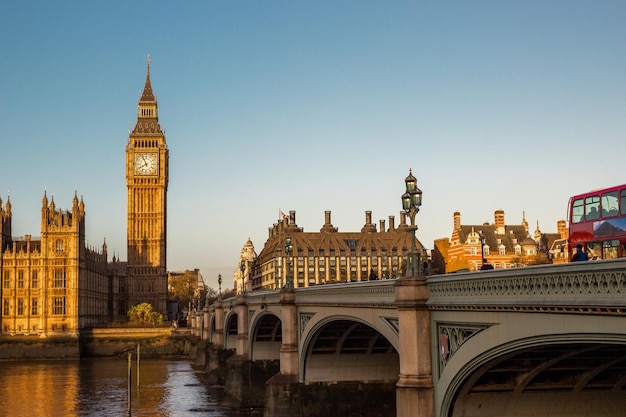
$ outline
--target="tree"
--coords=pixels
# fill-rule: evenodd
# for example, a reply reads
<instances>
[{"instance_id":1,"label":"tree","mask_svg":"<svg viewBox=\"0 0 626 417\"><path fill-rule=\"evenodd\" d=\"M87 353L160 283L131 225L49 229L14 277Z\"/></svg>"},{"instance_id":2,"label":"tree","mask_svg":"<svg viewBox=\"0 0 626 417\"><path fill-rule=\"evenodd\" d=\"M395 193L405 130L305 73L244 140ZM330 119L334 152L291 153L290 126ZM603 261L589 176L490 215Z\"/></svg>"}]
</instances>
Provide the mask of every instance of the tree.
<instances>
[{"instance_id":1,"label":"tree","mask_svg":"<svg viewBox=\"0 0 626 417\"><path fill-rule=\"evenodd\" d=\"M188 270L183 273L171 274L169 280L169 299L173 301L178 301L180 306L187 306L194 300L194 292L197 287L197 274L193 271Z\"/></svg>"},{"instance_id":2,"label":"tree","mask_svg":"<svg viewBox=\"0 0 626 417\"><path fill-rule=\"evenodd\" d=\"M131 324L142 325L158 325L163 323L163 315L154 310L153 306L149 303L143 303L134 306L130 308L127 314Z\"/></svg>"}]
</instances>

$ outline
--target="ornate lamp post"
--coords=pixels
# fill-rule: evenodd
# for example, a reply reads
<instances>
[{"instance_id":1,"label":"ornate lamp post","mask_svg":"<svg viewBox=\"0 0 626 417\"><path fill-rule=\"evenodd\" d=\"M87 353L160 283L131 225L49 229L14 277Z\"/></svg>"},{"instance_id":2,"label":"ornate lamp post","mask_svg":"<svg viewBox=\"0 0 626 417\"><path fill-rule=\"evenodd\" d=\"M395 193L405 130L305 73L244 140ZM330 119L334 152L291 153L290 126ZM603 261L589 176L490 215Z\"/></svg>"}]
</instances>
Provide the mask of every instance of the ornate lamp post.
<instances>
[{"instance_id":1,"label":"ornate lamp post","mask_svg":"<svg viewBox=\"0 0 626 417\"><path fill-rule=\"evenodd\" d=\"M484 254L485 238L482 234L482 231L479 231L479 238L481 246L481 266L484 261Z\"/></svg>"},{"instance_id":2,"label":"ornate lamp post","mask_svg":"<svg viewBox=\"0 0 626 417\"><path fill-rule=\"evenodd\" d=\"M242 259L241 262L240 266L242 281L241 288L241 292L242 294L246 294L247 290L247 286L245 274L246 265L245 264L245 260Z\"/></svg>"},{"instance_id":3,"label":"ornate lamp post","mask_svg":"<svg viewBox=\"0 0 626 417\"><path fill-rule=\"evenodd\" d=\"M415 234L417 227L415 224L415 217L419 210L422 203L422 192L417 186L417 179L412 175L412 171L410 168L409 175L405 180L406 192L401 197L403 209L405 213L409 216L411 224L408 228L410 234L411 244L411 249L408 258L407 273L406 275L410 277L420 276L422 272L420 262L419 255L416 250L415 239Z\"/></svg>"},{"instance_id":4,"label":"ornate lamp post","mask_svg":"<svg viewBox=\"0 0 626 417\"><path fill-rule=\"evenodd\" d=\"M290 235L287 235L285 239L285 245L286 263L287 261L286 270L286 289L294 289L293 278L291 275L291 254L293 251L293 244L292 246Z\"/></svg>"},{"instance_id":5,"label":"ornate lamp post","mask_svg":"<svg viewBox=\"0 0 626 417\"><path fill-rule=\"evenodd\" d=\"M218 301L221 301L222 299L222 294L221 290L222 280L221 274L218 274Z\"/></svg>"}]
</instances>

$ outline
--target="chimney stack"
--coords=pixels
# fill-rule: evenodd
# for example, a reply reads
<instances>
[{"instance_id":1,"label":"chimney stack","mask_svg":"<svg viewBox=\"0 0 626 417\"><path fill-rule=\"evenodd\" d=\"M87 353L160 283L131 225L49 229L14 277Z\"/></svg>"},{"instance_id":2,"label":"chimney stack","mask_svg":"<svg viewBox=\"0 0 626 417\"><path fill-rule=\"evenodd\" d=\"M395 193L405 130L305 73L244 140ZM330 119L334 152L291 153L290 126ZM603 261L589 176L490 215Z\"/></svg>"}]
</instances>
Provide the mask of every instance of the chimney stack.
<instances>
[{"instance_id":1,"label":"chimney stack","mask_svg":"<svg viewBox=\"0 0 626 417\"><path fill-rule=\"evenodd\" d=\"M505 229L505 219L504 210L495 210L494 217L496 233L501 234L503 234Z\"/></svg>"},{"instance_id":2,"label":"chimney stack","mask_svg":"<svg viewBox=\"0 0 626 417\"><path fill-rule=\"evenodd\" d=\"M362 229L361 230L362 233L367 232L376 232L376 225L372 224L371 219L372 219L372 215L371 211L367 211L365 212L366 216L366 222Z\"/></svg>"},{"instance_id":3,"label":"chimney stack","mask_svg":"<svg viewBox=\"0 0 626 417\"><path fill-rule=\"evenodd\" d=\"M557 230L560 235L562 239L564 239L568 238L569 233L568 232L567 224L565 220L559 220L557 223Z\"/></svg>"},{"instance_id":4,"label":"chimney stack","mask_svg":"<svg viewBox=\"0 0 626 417\"><path fill-rule=\"evenodd\" d=\"M453 213L454 220L453 224L454 230L456 230L460 229L461 225L461 213L457 211Z\"/></svg>"}]
</instances>

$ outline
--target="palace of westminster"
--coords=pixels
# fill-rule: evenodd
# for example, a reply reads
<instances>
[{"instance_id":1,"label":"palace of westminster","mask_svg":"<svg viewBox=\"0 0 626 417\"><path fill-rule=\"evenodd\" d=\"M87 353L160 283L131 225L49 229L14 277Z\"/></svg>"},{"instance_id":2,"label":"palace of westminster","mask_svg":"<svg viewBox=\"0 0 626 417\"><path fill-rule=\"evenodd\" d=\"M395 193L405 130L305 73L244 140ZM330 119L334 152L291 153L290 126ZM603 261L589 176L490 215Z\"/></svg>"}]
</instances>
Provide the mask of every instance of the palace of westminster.
<instances>
[{"instance_id":1,"label":"palace of westminster","mask_svg":"<svg viewBox=\"0 0 626 417\"><path fill-rule=\"evenodd\" d=\"M57 209L53 197L43 196L41 210L41 234L38 240L29 235L14 239L11 229L12 213L10 200L0 203L0 280L1 316L0 335L30 335L42 337L61 335L79 336L81 329L126 321L128 308L146 301L162 314L167 315L168 275L166 264L166 232L169 153L164 134L158 121L157 102L152 90L149 60L145 85L138 104L137 122L126 145L127 225L127 262L114 258L109 262L106 243L98 250L87 247L85 233L85 202L75 194L69 211ZM319 232L306 232L296 224L296 212L291 210L269 229L269 236L258 256L249 238L241 251L233 277L236 292L280 289L291 278L295 288L330 283L394 278L405 274L412 238L420 260L430 259L423 245L415 237L402 211L397 227L393 216L389 216L388 228L382 219L378 226L372 222L371 212L365 212L365 224L359 232L341 232L331 224L331 211L325 211L325 220ZM478 269L484 256L498 268L517 266L524 255L532 256L543 248L556 261L569 258L563 246L567 239L567 229L562 221L558 222L559 234L542 234L538 227L531 239L525 218L519 226L505 226L503 211L496 211L495 224L460 225L460 213L455 213L452 238L437 240L428 265L431 273ZM416 179L410 173L407 181Z\"/></svg>"}]
</instances>

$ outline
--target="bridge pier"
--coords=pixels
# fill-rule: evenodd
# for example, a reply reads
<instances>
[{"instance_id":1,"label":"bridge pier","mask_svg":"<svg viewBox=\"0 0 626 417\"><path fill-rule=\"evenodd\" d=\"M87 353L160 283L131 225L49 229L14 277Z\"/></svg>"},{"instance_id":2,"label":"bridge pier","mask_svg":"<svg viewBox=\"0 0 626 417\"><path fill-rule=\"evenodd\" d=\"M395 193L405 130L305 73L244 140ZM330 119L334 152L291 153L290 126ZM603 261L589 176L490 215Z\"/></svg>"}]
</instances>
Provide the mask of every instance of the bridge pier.
<instances>
[{"instance_id":1,"label":"bridge pier","mask_svg":"<svg viewBox=\"0 0 626 417\"><path fill-rule=\"evenodd\" d=\"M430 322L430 312L426 304L428 297L428 290L425 276L420 277L405 277L398 279L395 285L395 295L396 305L398 309L400 374L396 387L396 417L434 417L434 396L432 372Z\"/></svg>"},{"instance_id":2,"label":"bridge pier","mask_svg":"<svg viewBox=\"0 0 626 417\"><path fill-rule=\"evenodd\" d=\"M280 351L280 372L266 382L266 400L265 417L300 417L300 410L297 404L297 395L299 384L298 333L297 312L295 290L291 288L283 288L280 293L282 332L282 341Z\"/></svg>"},{"instance_id":3,"label":"bridge pier","mask_svg":"<svg viewBox=\"0 0 626 417\"><path fill-rule=\"evenodd\" d=\"M249 323L247 299L246 294L238 294L235 300L237 316L237 328L236 355L245 360L247 360L249 355L249 335L248 337L249 329Z\"/></svg>"},{"instance_id":4,"label":"bridge pier","mask_svg":"<svg viewBox=\"0 0 626 417\"><path fill-rule=\"evenodd\" d=\"M212 342L214 346L220 349L224 349L224 316L223 303L220 297L214 304L215 308L215 329Z\"/></svg>"},{"instance_id":5,"label":"bridge pier","mask_svg":"<svg viewBox=\"0 0 626 417\"><path fill-rule=\"evenodd\" d=\"M203 319L202 340L207 341L208 341L209 337L210 329L209 331L210 323L210 311L208 305L204 307L203 312Z\"/></svg>"}]
</instances>

